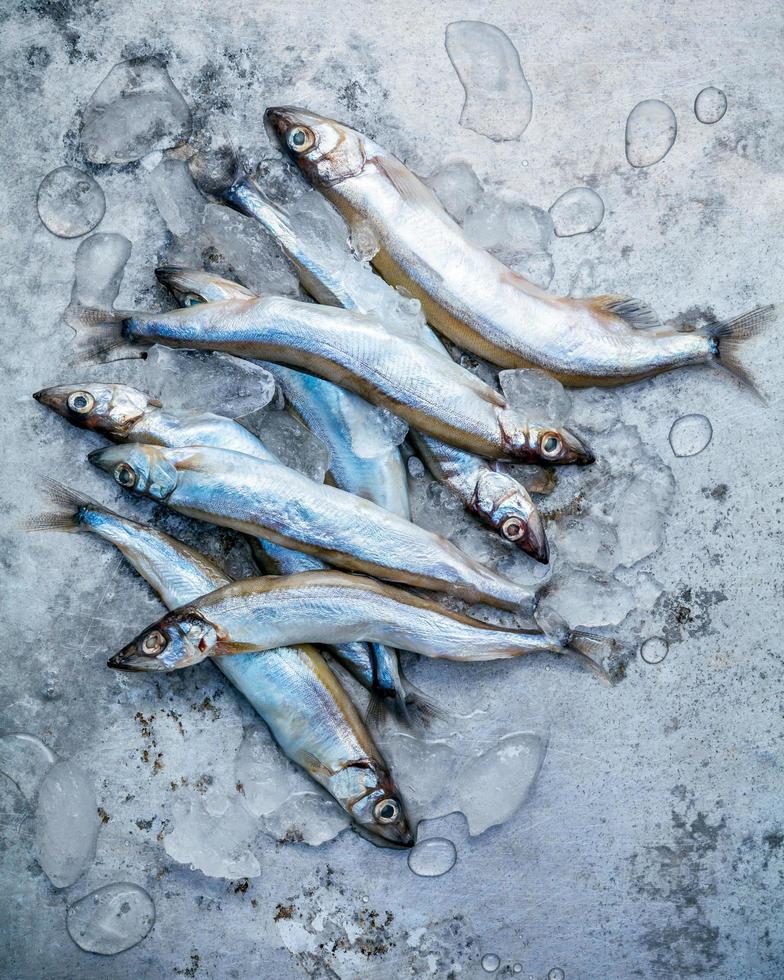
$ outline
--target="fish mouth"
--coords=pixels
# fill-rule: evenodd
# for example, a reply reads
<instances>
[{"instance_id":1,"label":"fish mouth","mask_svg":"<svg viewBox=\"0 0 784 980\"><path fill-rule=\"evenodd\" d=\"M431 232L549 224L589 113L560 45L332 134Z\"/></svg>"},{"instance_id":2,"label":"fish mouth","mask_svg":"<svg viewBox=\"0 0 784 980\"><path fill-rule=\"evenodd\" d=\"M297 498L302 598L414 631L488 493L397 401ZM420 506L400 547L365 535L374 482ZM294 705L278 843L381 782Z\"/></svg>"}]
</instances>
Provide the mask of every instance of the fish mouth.
<instances>
[{"instance_id":1,"label":"fish mouth","mask_svg":"<svg viewBox=\"0 0 784 980\"><path fill-rule=\"evenodd\" d=\"M539 563L547 565L549 561L550 549L543 523L540 515L536 511L530 515L525 536L521 544L522 550Z\"/></svg>"},{"instance_id":2,"label":"fish mouth","mask_svg":"<svg viewBox=\"0 0 784 980\"><path fill-rule=\"evenodd\" d=\"M352 830L358 835L371 843L376 847L403 850L412 848L415 843L415 836L407 826L403 829L393 828L385 828L384 833L377 827L371 828L358 823L352 823ZM388 829L391 836L385 835Z\"/></svg>"},{"instance_id":3,"label":"fish mouth","mask_svg":"<svg viewBox=\"0 0 784 980\"><path fill-rule=\"evenodd\" d=\"M107 661L107 666L113 669L128 672L152 672L164 669L158 660L138 654L135 650L129 650L125 649L110 657Z\"/></svg>"},{"instance_id":4,"label":"fish mouth","mask_svg":"<svg viewBox=\"0 0 784 980\"><path fill-rule=\"evenodd\" d=\"M275 141L285 148L285 135L293 123L292 113L299 111L297 109L288 107L268 107L264 114L264 126L267 133L271 140Z\"/></svg>"}]
</instances>

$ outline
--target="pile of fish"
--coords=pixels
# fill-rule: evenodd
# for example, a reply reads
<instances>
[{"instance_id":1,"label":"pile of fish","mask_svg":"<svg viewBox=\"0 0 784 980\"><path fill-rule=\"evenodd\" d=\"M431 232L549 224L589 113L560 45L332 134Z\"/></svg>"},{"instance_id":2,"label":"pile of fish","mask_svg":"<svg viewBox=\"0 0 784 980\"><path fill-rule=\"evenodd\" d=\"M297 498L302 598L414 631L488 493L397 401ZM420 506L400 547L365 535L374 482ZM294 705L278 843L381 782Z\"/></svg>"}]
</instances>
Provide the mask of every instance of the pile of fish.
<instances>
[{"instance_id":1,"label":"pile of fish","mask_svg":"<svg viewBox=\"0 0 784 980\"><path fill-rule=\"evenodd\" d=\"M247 536L261 575L236 582L206 556L155 528L120 515L54 481L47 487L56 509L32 519L30 527L86 531L115 545L171 611L110 658L108 666L127 671L174 671L211 658L267 723L280 748L341 804L359 833L380 844L409 847L415 842L403 799L370 730L387 707L413 726L425 725L438 710L400 671L398 650L446 660L481 661L544 653L574 659L605 679L612 640L570 627L550 612L536 621L537 595L411 520L404 457L418 458L449 494L508 545L547 565L550 555L544 523L526 486L498 466L499 461L552 466L589 466L595 456L583 437L546 417L530 417L451 356L462 349L501 369L535 368L572 387L621 385L687 365L723 366L747 386L753 383L741 360L742 344L772 318L769 306L699 330L666 328L646 305L624 296L558 297L538 287L468 240L429 187L380 145L349 127L305 109L269 108L265 123L286 154L345 221L355 255L368 255L376 272L351 256L341 262L240 169L202 191L258 222L290 262L307 297L255 294L246 286L195 267L165 266L155 272L181 306L162 313L71 305L67 319L76 329L82 356L94 358L120 348L160 346L217 352L258 363L272 376L287 407L329 450L328 483L321 483L284 464L265 443L231 416L172 409L127 383L73 382L43 389L33 397L76 426L98 432L115 444L90 452L88 459L124 488L185 515ZM379 318L373 294L393 287L424 312L424 318ZM461 603L489 605L514 614L512 626L492 625L462 610ZM336 663L369 692L365 712L359 711L332 668ZM403 451L388 434L400 421L408 440Z\"/></svg>"}]
</instances>

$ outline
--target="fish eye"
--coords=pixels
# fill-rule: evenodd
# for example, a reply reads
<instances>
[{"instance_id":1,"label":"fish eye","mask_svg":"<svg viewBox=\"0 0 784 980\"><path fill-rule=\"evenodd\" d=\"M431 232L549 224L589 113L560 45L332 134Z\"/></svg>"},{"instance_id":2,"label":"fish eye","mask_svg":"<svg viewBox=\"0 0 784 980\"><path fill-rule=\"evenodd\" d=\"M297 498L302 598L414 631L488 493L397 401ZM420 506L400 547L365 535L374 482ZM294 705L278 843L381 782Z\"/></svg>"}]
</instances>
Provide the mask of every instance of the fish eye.
<instances>
[{"instance_id":1,"label":"fish eye","mask_svg":"<svg viewBox=\"0 0 784 980\"><path fill-rule=\"evenodd\" d=\"M502 533L507 540L514 541L518 540L524 536L525 532L525 525L519 518L509 517L502 522L501 529Z\"/></svg>"},{"instance_id":2,"label":"fish eye","mask_svg":"<svg viewBox=\"0 0 784 980\"><path fill-rule=\"evenodd\" d=\"M164 634L158 630L153 630L146 635L143 640L141 646L142 652L146 654L156 656L164 650L168 641Z\"/></svg>"},{"instance_id":3,"label":"fish eye","mask_svg":"<svg viewBox=\"0 0 784 980\"><path fill-rule=\"evenodd\" d=\"M188 293L183 296L182 301L182 306L188 307L202 303L201 297L194 293Z\"/></svg>"},{"instance_id":4,"label":"fish eye","mask_svg":"<svg viewBox=\"0 0 784 980\"><path fill-rule=\"evenodd\" d=\"M67 399L67 407L76 414L87 414L95 407L95 399L89 392L83 391L78 391L70 394Z\"/></svg>"},{"instance_id":5,"label":"fish eye","mask_svg":"<svg viewBox=\"0 0 784 980\"><path fill-rule=\"evenodd\" d=\"M545 434L541 437L540 444L542 455L550 459L554 458L560 454L563 446L562 441L557 434L550 432Z\"/></svg>"},{"instance_id":6,"label":"fish eye","mask_svg":"<svg viewBox=\"0 0 784 980\"><path fill-rule=\"evenodd\" d=\"M122 462L117 464L114 470L114 477L117 483L126 488L133 488L136 482L136 474L129 464Z\"/></svg>"},{"instance_id":7,"label":"fish eye","mask_svg":"<svg viewBox=\"0 0 784 980\"><path fill-rule=\"evenodd\" d=\"M384 824L396 822L400 815L400 806L398 802L390 797L379 801L374 808L374 815L376 820L380 823Z\"/></svg>"},{"instance_id":8,"label":"fish eye","mask_svg":"<svg viewBox=\"0 0 784 980\"><path fill-rule=\"evenodd\" d=\"M305 127L297 126L290 131L287 136L287 144L292 151L298 153L303 153L312 148L316 141L315 134L309 129Z\"/></svg>"}]
</instances>

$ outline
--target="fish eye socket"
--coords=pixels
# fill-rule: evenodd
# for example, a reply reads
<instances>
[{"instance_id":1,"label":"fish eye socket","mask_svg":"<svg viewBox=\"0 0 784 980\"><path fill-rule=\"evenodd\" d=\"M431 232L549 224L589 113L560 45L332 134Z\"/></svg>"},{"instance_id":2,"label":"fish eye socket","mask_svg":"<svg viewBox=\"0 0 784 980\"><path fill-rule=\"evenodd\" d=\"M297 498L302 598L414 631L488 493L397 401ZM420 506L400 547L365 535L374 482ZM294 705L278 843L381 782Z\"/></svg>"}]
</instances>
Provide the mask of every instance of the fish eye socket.
<instances>
[{"instance_id":1,"label":"fish eye socket","mask_svg":"<svg viewBox=\"0 0 784 980\"><path fill-rule=\"evenodd\" d=\"M297 153L303 153L308 151L315 143L315 136L312 131L304 127L299 126L293 128L289 133L287 137L287 143L291 150Z\"/></svg>"},{"instance_id":2,"label":"fish eye socket","mask_svg":"<svg viewBox=\"0 0 784 980\"><path fill-rule=\"evenodd\" d=\"M512 541L518 540L524 536L525 532L525 525L520 519L512 517L507 519L502 523L501 530L506 539Z\"/></svg>"},{"instance_id":3,"label":"fish eye socket","mask_svg":"<svg viewBox=\"0 0 784 980\"><path fill-rule=\"evenodd\" d=\"M400 817L400 805L395 799L387 798L379 801L374 808L374 814L375 818L379 823L386 824L395 822Z\"/></svg>"},{"instance_id":4,"label":"fish eye socket","mask_svg":"<svg viewBox=\"0 0 784 980\"><path fill-rule=\"evenodd\" d=\"M126 463L120 463L115 467L114 474L116 482L122 486L128 488L132 488L136 482L136 474L130 465Z\"/></svg>"},{"instance_id":5,"label":"fish eye socket","mask_svg":"<svg viewBox=\"0 0 784 980\"><path fill-rule=\"evenodd\" d=\"M202 298L194 293L188 293L183 296L182 302L183 306L188 307L202 303Z\"/></svg>"},{"instance_id":6,"label":"fish eye socket","mask_svg":"<svg viewBox=\"0 0 784 980\"><path fill-rule=\"evenodd\" d=\"M78 414L87 414L95 407L95 399L89 392L83 391L78 391L70 394L67 399L67 405L70 410Z\"/></svg>"},{"instance_id":7,"label":"fish eye socket","mask_svg":"<svg viewBox=\"0 0 784 980\"><path fill-rule=\"evenodd\" d=\"M548 458L554 458L562 451L562 440L554 433L545 433L542 437L540 443L542 454Z\"/></svg>"},{"instance_id":8,"label":"fish eye socket","mask_svg":"<svg viewBox=\"0 0 784 980\"><path fill-rule=\"evenodd\" d=\"M144 637L141 646L143 653L154 656L160 654L165 648L167 644L167 640L163 633L158 630L153 630Z\"/></svg>"}]
</instances>

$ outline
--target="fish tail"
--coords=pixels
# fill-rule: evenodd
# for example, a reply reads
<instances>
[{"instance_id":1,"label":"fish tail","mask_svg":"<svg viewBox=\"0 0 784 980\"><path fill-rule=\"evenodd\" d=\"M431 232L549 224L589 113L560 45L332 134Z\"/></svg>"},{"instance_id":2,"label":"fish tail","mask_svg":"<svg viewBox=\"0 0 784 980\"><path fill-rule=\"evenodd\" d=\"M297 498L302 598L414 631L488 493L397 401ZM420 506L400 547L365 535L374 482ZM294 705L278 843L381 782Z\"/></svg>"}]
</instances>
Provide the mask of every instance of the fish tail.
<instances>
[{"instance_id":1,"label":"fish tail","mask_svg":"<svg viewBox=\"0 0 784 980\"><path fill-rule=\"evenodd\" d=\"M766 306L757 307L727 321L710 324L704 328L704 333L715 342L716 363L730 373L764 402L764 398L758 389L749 368L742 363L741 356L745 341L763 331L775 316L775 307L771 304Z\"/></svg>"},{"instance_id":2,"label":"fish tail","mask_svg":"<svg viewBox=\"0 0 784 980\"><path fill-rule=\"evenodd\" d=\"M94 501L89 497L50 478L43 478L42 489L49 501L58 507L58 511L44 512L30 516L22 522L21 529L28 531L51 530L74 531L80 528L80 512L87 508L107 513L112 513L109 509Z\"/></svg>"},{"instance_id":3,"label":"fish tail","mask_svg":"<svg viewBox=\"0 0 784 980\"><path fill-rule=\"evenodd\" d=\"M100 360L109 353L126 345L122 332L122 326L125 319L133 314L129 312L95 307L87 307L72 303L63 314L64 321L75 331L74 343L76 350L75 360L79 363Z\"/></svg>"},{"instance_id":4,"label":"fish tail","mask_svg":"<svg viewBox=\"0 0 784 980\"><path fill-rule=\"evenodd\" d=\"M567 635L563 652L588 668L602 680L608 684L612 684L611 676L605 664L608 658L619 649L618 642L611 638L581 630L573 630Z\"/></svg>"}]
</instances>

